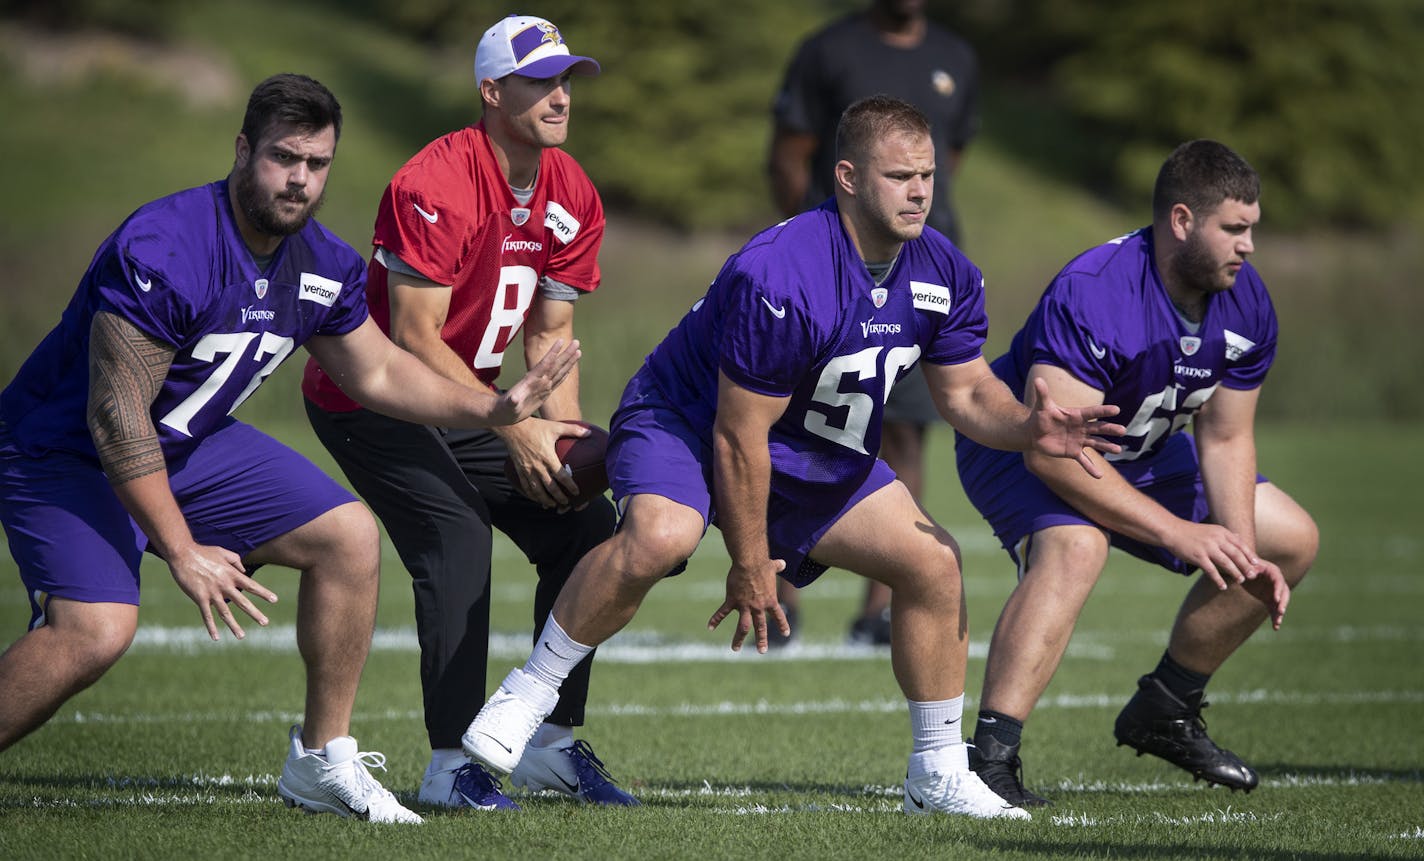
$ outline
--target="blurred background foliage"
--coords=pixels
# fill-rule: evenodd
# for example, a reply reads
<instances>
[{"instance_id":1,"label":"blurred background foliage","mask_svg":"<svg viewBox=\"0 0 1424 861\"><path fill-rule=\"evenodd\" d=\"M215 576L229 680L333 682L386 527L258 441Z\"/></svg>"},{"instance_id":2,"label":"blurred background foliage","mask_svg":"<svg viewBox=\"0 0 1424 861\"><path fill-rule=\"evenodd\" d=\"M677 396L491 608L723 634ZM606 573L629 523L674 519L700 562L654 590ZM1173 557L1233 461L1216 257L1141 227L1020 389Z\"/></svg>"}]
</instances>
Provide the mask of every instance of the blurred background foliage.
<instances>
[{"instance_id":1,"label":"blurred background foliage","mask_svg":"<svg viewBox=\"0 0 1424 861\"><path fill-rule=\"evenodd\" d=\"M471 69L474 41L498 17L518 8L556 21L574 51L598 57L605 74L575 84L575 125L568 146L596 182L614 219L601 260L609 288L582 313L587 387L599 411L615 402L623 381L750 231L775 220L765 177L771 102L796 44L830 19L864 7L858 0L543 1L526 7L466 0L0 0L0 184L10 205L0 210L0 249L10 276L0 287L0 377L7 379L58 314L98 241L140 202L225 174L245 97L255 82L276 71L305 71L331 86L345 106L347 123L322 220L360 250L368 247L375 202L393 171L424 143L479 116ZM1424 390L1416 383L1424 346L1415 329L1424 312L1424 166L1424 3L1419 0L1201 0L1188 4L1067 0L927 0L930 16L973 42L984 70L984 122L955 187L969 253L989 275L990 356L1001 350L1049 278L1073 254L1144 223L1155 169L1175 144L1197 136L1225 140L1261 170L1265 184L1257 257L1282 319L1282 348L1261 405L1264 416L1294 419L1424 419Z\"/></svg>"},{"instance_id":2,"label":"blurred background foliage","mask_svg":"<svg viewBox=\"0 0 1424 861\"><path fill-rule=\"evenodd\" d=\"M1150 191L1164 148L1191 137L1218 137L1249 156L1270 189L1272 210L1285 224L1375 226L1391 223L1415 205L1424 187L1420 159L1424 130L1424 3L1407 0L1198 0L1192 3L1127 3L1111 0L983 0L965 5L965 30L978 38L991 77L1042 85L1100 143L1101 164L1110 188L1137 198Z\"/></svg>"},{"instance_id":3,"label":"blurred background foliage","mask_svg":"<svg viewBox=\"0 0 1424 861\"><path fill-rule=\"evenodd\" d=\"M1033 121L988 130L1021 154L1119 199L1138 200L1149 191L1163 152L1185 139L1209 136L1229 141L1263 173L1275 220L1286 226L1380 226L1418 212L1424 184L1420 161L1424 130L1424 2L1409 0L1201 0L1191 3L1130 3L1119 0L928 0L930 16L963 34L978 48L988 81L1005 99L1055 115L1048 128ZM763 161L769 135L766 112L793 45L826 20L865 5L845 0L620 0L615 4L570 0L544 0L529 9L558 23L575 50L597 55L607 73L596 85L580 86L580 110L600 115L600 123L581 128L569 147L596 177L609 204L688 229L756 224L766 213L765 188L726 180ZM444 53L469 53L473 39L507 7L465 0L313 0L334 15L365 20ZM177 0L0 0L0 13L52 29L110 29L157 39L174 38Z\"/></svg>"}]
</instances>

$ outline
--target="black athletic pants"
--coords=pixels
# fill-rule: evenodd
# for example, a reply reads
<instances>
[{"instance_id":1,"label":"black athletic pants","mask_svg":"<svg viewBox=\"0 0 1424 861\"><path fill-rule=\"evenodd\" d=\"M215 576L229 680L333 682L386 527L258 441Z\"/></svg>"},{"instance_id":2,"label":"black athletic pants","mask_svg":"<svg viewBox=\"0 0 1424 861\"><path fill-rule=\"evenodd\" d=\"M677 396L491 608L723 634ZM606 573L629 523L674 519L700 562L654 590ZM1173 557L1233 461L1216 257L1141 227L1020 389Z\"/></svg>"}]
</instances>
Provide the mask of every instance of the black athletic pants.
<instances>
[{"instance_id":1,"label":"black athletic pants","mask_svg":"<svg viewBox=\"0 0 1424 861\"><path fill-rule=\"evenodd\" d=\"M614 507L603 497L579 511L559 512L543 508L512 487L503 471L508 449L498 435L486 430L443 430L396 420L370 411L326 412L307 400L306 409L313 428L357 492L380 519L413 581L426 726L432 748L459 748L461 735L486 700L490 602L492 527L509 537L535 566L538 574L533 617L536 641L562 587L580 557L614 533ZM582 726L592 658L590 654L565 681L550 723Z\"/></svg>"}]
</instances>

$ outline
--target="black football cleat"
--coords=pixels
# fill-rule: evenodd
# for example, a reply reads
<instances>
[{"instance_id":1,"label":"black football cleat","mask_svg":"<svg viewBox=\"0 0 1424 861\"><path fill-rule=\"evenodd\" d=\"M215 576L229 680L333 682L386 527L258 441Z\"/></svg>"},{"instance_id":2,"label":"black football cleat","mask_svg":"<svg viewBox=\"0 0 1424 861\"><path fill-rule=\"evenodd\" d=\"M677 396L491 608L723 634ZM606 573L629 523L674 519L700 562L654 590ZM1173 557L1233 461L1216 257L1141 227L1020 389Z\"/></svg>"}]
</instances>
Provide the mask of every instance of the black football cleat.
<instances>
[{"instance_id":1,"label":"black football cleat","mask_svg":"<svg viewBox=\"0 0 1424 861\"><path fill-rule=\"evenodd\" d=\"M992 737L984 737L981 744L971 739L966 741L969 766L988 787L1010 804L1023 808L1047 806L1053 802L1025 788L1022 781L1022 763L1018 753L1020 745L1008 745Z\"/></svg>"},{"instance_id":2,"label":"black football cleat","mask_svg":"<svg viewBox=\"0 0 1424 861\"><path fill-rule=\"evenodd\" d=\"M1119 746L1126 745L1136 750L1139 756L1145 753L1159 757L1191 773L1194 778L1248 793L1260 783L1257 773L1232 752L1218 747L1207 734L1207 727L1200 711L1208 705L1197 692L1195 705L1178 698L1151 674L1140 677L1138 690L1117 717L1113 731Z\"/></svg>"}]
</instances>

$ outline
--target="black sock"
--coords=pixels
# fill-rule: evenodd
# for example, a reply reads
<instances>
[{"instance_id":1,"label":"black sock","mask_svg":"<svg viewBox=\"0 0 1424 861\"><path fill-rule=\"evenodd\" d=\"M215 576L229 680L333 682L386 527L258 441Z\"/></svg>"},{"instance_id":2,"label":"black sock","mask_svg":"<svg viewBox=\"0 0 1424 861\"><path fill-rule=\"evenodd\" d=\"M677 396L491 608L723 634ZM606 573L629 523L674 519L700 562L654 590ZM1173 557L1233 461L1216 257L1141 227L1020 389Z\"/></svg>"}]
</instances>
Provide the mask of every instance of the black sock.
<instances>
[{"instance_id":1,"label":"black sock","mask_svg":"<svg viewBox=\"0 0 1424 861\"><path fill-rule=\"evenodd\" d=\"M991 737L1003 744L1016 748L1020 743L1023 727L1023 723L1018 720L1004 714L981 708L975 730L974 739L981 739L985 737Z\"/></svg>"},{"instance_id":2,"label":"black sock","mask_svg":"<svg viewBox=\"0 0 1424 861\"><path fill-rule=\"evenodd\" d=\"M1202 674L1183 667L1164 651L1163 655L1152 675L1156 678L1175 696L1185 702L1194 705L1200 701L1202 692L1210 679L1210 674Z\"/></svg>"}]
</instances>

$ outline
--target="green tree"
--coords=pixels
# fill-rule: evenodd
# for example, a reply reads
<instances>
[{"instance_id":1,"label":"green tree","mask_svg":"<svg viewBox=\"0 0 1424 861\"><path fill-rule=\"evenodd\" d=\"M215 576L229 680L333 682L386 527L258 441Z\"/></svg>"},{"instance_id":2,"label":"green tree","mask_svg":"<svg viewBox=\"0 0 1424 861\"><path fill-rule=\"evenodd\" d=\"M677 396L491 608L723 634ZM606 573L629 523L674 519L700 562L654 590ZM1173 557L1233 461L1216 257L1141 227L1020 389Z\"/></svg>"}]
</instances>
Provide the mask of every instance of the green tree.
<instances>
[{"instance_id":1,"label":"green tree","mask_svg":"<svg viewBox=\"0 0 1424 861\"><path fill-rule=\"evenodd\" d=\"M1326 223L1353 226L1379 226L1412 214L1424 189L1424 171L1419 167L1420 141L1424 139L1424 4L1399 0L1268 0L1249 4L1230 0L1201 0L1189 4L1116 2L1112 0L1005 0L973 4L962 15L984 45L981 52L997 76L1046 84L1064 110L1087 122L1088 133L1104 153L1117 188L1141 200L1167 151L1185 139L1216 137L1244 154L1264 176L1272 222L1295 226Z\"/></svg>"},{"instance_id":2,"label":"green tree","mask_svg":"<svg viewBox=\"0 0 1424 861\"><path fill-rule=\"evenodd\" d=\"M615 7L572 0L547 0L531 11L556 22L574 51L597 57L605 73L593 82L576 79L575 129L567 147L590 173L608 204L683 228L759 224L772 214L764 166L770 135L770 110L783 70L797 42L833 15L862 4L854 2L727 0L623 0ZM493 22L489 9L439 0L419 0L401 5L367 1L370 13L409 33L472 53L475 40Z\"/></svg>"}]
</instances>

